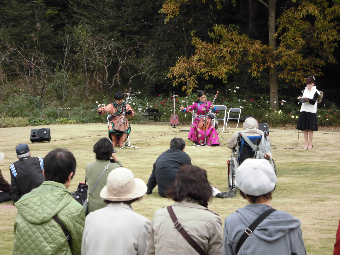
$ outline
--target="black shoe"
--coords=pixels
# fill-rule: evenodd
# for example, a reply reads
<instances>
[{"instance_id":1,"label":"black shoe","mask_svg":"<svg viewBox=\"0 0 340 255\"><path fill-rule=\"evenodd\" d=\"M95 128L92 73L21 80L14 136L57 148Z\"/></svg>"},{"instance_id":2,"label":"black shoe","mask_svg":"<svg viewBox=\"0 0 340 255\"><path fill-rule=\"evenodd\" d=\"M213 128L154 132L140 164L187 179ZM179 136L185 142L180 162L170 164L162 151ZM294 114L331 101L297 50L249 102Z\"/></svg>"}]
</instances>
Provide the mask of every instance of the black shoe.
<instances>
[{"instance_id":1,"label":"black shoe","mask_svg":"<svg viewBox=\"0 0 340 255\"><path fill-rule=\"evenodd\" d=\"M236 192L233 190L225 192L219 193L220 195L221 193L221 198L231 198L236 196Z\"/></svg>"}]
</instances>

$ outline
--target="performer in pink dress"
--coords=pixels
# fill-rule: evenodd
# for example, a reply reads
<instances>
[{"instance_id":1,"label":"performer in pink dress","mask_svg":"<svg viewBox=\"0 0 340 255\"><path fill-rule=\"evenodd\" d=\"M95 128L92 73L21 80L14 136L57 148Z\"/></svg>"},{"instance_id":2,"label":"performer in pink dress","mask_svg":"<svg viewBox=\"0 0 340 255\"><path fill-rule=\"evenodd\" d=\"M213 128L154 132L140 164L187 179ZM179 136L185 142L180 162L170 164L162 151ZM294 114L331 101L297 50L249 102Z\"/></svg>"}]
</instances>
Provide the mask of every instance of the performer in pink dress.
<instances>
[{"instance_id":1,"label":"performer in pink dress","mask_svg":"<svg viewBox=\"0 0 340 255\"><path fill-rule=\"evenodd\" d=\"M196 111L196 117L194 122L191 127L188 137L188 139L196 144L201 145L205 145L205 136L207 136L206 145L213 146L219 146L220 144L219 140L218 135L215 128L214 128L212 120L208 118L207 121L207 129L205 130L199 127L200 120L205 117L205 113L209 113L209 109L212 107L212 103L206 100L206 94L202 91L198 91L198 100L193 103L192 105L185 108L181 105L180 110L185 113L189 112ZM212 112L218 112L217 108L213 106ZM205 120L204 123L205 125Z\"/></svg>"}]
</instances>

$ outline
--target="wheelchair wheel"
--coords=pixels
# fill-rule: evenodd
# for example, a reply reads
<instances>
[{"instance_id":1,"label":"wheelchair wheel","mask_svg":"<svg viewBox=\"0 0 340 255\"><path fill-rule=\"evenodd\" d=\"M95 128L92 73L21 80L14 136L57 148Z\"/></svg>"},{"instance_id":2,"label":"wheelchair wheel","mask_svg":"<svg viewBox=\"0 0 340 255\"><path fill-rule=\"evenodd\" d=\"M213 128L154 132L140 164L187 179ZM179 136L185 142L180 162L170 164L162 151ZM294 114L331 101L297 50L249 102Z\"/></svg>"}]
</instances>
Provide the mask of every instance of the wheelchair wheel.
<instances>
[{"instance_id":1,"label":"wheelchair wheel","mask_svg":"<svg viewBox=\"0 0 340 255\"><path fill-rule=\"evenodd\" d=\"M227 161L228 169L228 184L229 190L235 190L235 168L233 160L229 160Z\"/></svg>"}]
</instances>

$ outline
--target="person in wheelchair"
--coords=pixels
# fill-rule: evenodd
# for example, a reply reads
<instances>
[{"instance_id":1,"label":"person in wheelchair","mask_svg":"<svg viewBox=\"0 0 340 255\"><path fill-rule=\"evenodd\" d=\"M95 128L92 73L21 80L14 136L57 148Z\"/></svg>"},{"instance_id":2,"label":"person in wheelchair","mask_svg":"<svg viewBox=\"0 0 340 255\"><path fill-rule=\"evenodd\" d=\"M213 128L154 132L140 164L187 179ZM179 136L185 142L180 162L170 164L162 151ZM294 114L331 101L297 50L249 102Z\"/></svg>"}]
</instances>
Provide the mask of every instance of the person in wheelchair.
<instances>
[{"instance_id":1,"label":"person in wheelchair","mask_svg":"<svg viewBox=\"0 0 340 255\"><path fill-rule=\"evenodd\" d=\"M128 121L127 116L131 117L134 116L134 112L129 104L124 101L124 95L121 91L114 93L115 102L109 104L104 107L98 108L98 112L101 116L106 113L110 114L108 117L108 127L109 137L111 140L114 148L118 144L119 147L123 147L126 140L131 131L131 127Z\"/></svg>"},{"instance_id":2,"label":"person in wheelchair","mask_svg":"<svg viewBox=\"0 0 340 255\"><path fill-rule=\"evenodd\" d=\"M248 158L267 159L274 169L276 174L276 168L275 163L272 157L270 145L270 141L268 135L269 131L263 131L259 129L259 125L256 119L252 117L248 117L245 121L243 125L243 130L235 132L230 139L227 144L230 149L232 149L231 158L228 162L228 184L229 190L218 195L222 198L235 197L236 195L236 189L235 174L237 169L242 162Z\"/></svg>"}]
</instances>

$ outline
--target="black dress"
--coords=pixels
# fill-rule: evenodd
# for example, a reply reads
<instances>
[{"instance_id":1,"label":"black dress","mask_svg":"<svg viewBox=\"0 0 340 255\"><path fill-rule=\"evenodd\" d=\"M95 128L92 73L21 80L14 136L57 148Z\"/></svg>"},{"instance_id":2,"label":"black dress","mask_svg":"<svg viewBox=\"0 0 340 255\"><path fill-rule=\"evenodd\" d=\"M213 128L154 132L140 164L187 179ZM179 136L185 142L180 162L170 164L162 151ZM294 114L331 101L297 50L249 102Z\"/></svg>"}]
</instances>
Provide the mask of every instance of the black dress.
<instances>
[{"instance_id":1,"label":"black dress","mask_svg":"<svg viewBox=\"0 0 340 255\"><path fill-rule=\"evenodd\" d=\"M317 131L318 129L316 114L317 113L313 113L305 111L302 111L301 110L296 129L297 128L299 130L308 130ZM308 101L312 104L316 103L318 97L318 93L315 93L313 99L311 99Z\"/></svg>"}]
</instances>

